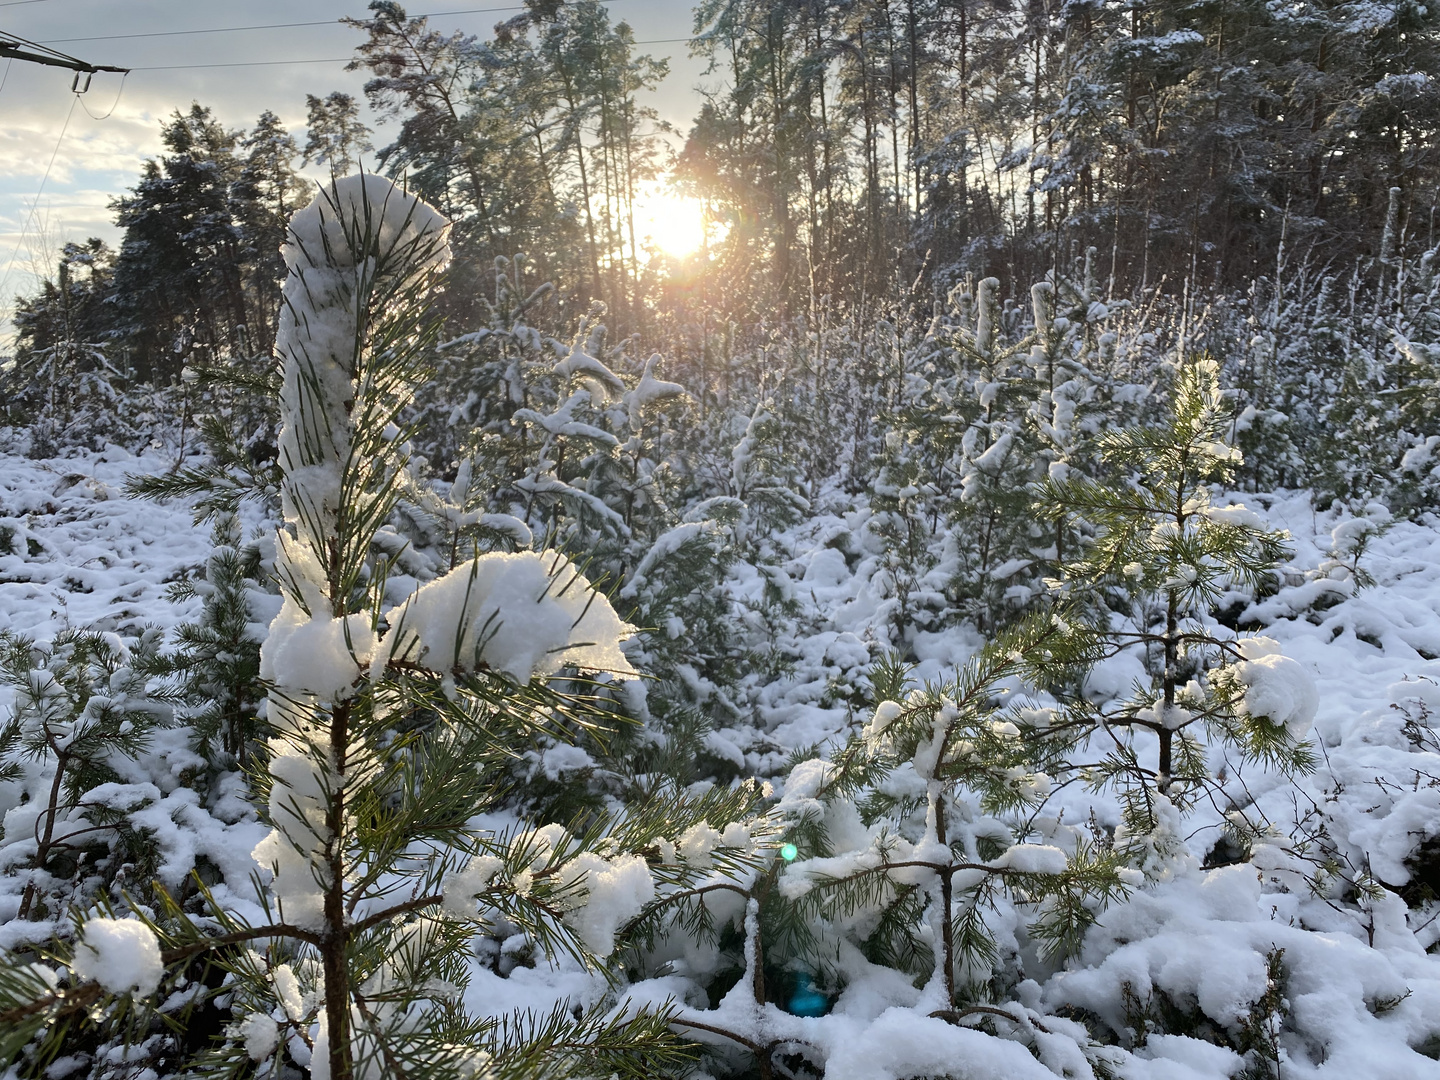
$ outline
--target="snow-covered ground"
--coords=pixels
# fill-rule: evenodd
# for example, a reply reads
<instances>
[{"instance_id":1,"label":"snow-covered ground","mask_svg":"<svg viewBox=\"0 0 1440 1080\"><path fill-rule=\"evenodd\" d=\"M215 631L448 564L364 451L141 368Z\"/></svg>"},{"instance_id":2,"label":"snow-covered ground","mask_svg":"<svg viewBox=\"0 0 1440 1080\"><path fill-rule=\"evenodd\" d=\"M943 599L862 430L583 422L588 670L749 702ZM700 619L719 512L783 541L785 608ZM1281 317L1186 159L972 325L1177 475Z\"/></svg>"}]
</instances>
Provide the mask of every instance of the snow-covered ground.
<instances>
[{"instance_id":1,"label":"snow-covered ground","mask_svg":"<svg viewBox=\"0 0 1440 1080\"><path fill-rule=\"evenodd\" d=\"M210 547L208 529L193 525L189 507L133 501L124 494L127 475L163 471L171 463L154 457L135 458L117 446L105 454L38 462L7 456L0 467L0 539L10 536L10 551L0 549L0 628L46 640L66 626L119 630L149 623L169 628L193 615L198 606L173 606L163 599L167 585L185 572L203 566Z\"/></svg>"},{"instance_id":2,"label":"snow-covered ground","mask_svg":"<svg viewBox=\"0 0 1440 1080\"><path fill-rule=\"evenodd\" d=\"M1174 1007L1219 1030L1263 1022L1254 1004L1267 997L1289 1019L1280 1041L1282 1077L1440 1078L1440 904L1424 895L1440 882L1440 519L1397 523L1371 541L1358 566L1375 583L1360 587L1354 569L1331 558L1337 526L1343 541L1352 519L1313 510L1307 495L1239 496L1295 538L1284 589L1241 615L1314 673L1321 697L1313 735L1320 765L1297 785L1251 772L1231 785L1231 796L1274 825L1275 839L1246 863L1204 868L1218 838L1221 810L1201 810L1187 820L1191 858L1105 914L1061 971L1033 968L1005 1018L988 1018L999 1037L931 1018L931 992L854 954L838 961L849 981L826 1017L797 1017L735 994L696 1020L806 1046L833 1080L896 1080L917 1076L986 1077L1094 1076L1100 1061L1132 1080L1218 1080L1235 1075L1243 1062L1233 1050L1181 1035L1140 1036L1147 1011ZM7 458L0 467L0 578L0 628L46 640L68 625L120 630L148 623L169 628L193 615L198 601L170 604L166 584L205 561L210 539L183 507L128 501L121 490L128 472L160 470L168 463L118 452L47 462ZM835 692L859 681L887 607L861 539L846 559L844 533L862 537L864 510L853 508L792 530L785 569L807 630L783 645L796 654L795 674L757 691L754 721L716 735L711 750L754 771L774 773L791 748L830 741L864 720ZM237 897L246 889L249 852L264 830L241 805L204 811L178 786L150 795L157 829L168 836L164 877L182 876L201 852L223 869ZM604 981L571 967L542 965L502 977L480 964L466 999L471 1008L490 1013L602 997ZM919 638L920 677L937 677L976 648L974 635L956 632ZM1068 788L1058 806L1068 819L1116 823L1113 803ZM633 1000L696 999L682 975L672 975L629 988ZM17 784L0 790L7 846L26 830ZM1083 1015L1098 1017L1130 1047L1084 1048ZM743 564L730 586L738 592L761 587ZM0 920L14 918L15 898L0 895ZM18 942L13 921L0 946Z\"/></svg>"},{"instance_id":3,"label":"snow-covered ground","mask_svg":"<svg viewBox=\"0 0 1440 1080\"><path fill-rule=\"evenodd\" d=\"M114 446L105 453L43 462L7 456L0 465L0 629L44 644L66 629L97 629L131 636L148 625L168 631L197 615L199 598L173 604L165 597L169 584L203 567L211 548L209 529L194 525L189 507L136 501L125 496L127 477L166 470L172 462L153 456L137 458ZM182 728L158 730L140 761L116 756L123 769L121 779L90 794L91 801L127 813L138 826L155 837L160 856L155 875L171 889L180 887L202 856L224 873L218 885L226 899L258 917L248 880L255 866L248 855L265 831L246 802L238 773L213 805L205 807L182 776L198 762ZM47 938L55 923L15 920L21 895L11 868L25 865L34 853L37 818L51 773L30 760L20 780L0 783L0 949ZM0 684L0 718L9 718L14 690ZM66 822L57 834L86 828L83 813Z\"/></svg>"}]
</instances>

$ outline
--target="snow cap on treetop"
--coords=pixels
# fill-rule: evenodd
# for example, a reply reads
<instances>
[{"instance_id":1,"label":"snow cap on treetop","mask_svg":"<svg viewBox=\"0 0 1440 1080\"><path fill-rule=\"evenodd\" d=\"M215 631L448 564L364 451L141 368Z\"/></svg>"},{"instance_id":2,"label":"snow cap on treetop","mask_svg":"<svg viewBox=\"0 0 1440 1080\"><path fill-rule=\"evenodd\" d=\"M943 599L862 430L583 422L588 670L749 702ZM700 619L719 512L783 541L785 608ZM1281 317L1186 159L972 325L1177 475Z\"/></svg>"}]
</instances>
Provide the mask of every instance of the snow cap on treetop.
<instances>
[{"instance_id":1,"label":"snow cap on treetop","mask_svg":"<svg viewBox=\"0 0 1440 1080\"><path fill-rule=\"evenodd\" d=\"M344 267L356 265L356 254L378 258L382 265L407 257L413 260L409 268L413 274L442 267L449 262L448 222L437 210L379 175L361 174L335 179L306 206L292 216L282 252L290 269L322 265Z\"/></svg>"}]
</instances>

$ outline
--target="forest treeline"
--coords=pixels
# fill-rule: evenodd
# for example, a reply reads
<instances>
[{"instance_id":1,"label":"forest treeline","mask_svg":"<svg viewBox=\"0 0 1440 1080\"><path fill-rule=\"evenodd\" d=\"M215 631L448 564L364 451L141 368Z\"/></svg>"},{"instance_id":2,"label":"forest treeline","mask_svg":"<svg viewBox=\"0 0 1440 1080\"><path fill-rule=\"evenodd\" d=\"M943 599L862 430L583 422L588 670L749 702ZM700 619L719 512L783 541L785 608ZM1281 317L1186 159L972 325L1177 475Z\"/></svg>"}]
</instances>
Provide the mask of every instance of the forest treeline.
<instances>
[{"instance_id":1,"label":"forest treeline","mask_svg":"<svg viewBox=\"0 0 1440 1080\"><path fill-rule=\"evenodd\" d=\"M472 330L495 283L495 260L525 252L533 279L557 286L549 302L573 317L601 299L613 334L639 333L677 353L702 347L684 338L696 326L772 324L915 301L926 308L960 281L995 276L1011 297L1070 269L1087 251L1105 299L1232 293L1301 265L1375 286L1412 252L1434 247L1440 16L1421 3L1093 2L1086 0L705 0L696 7L692 49L711 64L700 110L677 155L646 94L665 83L667 63L644 53L632 28L594 0L535 0L484 37L445 32L383 0L351 24L366 94L387 138L372 160L456 222L456 257L445 302L453 330ZM273 112L236 131L201 104L177 111L162 127L164 151L112 206L124 237L117 252L98 242L67 246L51 279L17 306L21 363L64 340L99 350L108 366L144 381L170 381L188 360L265 354L274 338L284 220L310 196L298 162L348 172L371 142L351 97L311 97L304 152ZM680 264L646 245L636 202L646 185L665 177L702 202L715 226L706 249Z\"/></svg>"}]
</instances>

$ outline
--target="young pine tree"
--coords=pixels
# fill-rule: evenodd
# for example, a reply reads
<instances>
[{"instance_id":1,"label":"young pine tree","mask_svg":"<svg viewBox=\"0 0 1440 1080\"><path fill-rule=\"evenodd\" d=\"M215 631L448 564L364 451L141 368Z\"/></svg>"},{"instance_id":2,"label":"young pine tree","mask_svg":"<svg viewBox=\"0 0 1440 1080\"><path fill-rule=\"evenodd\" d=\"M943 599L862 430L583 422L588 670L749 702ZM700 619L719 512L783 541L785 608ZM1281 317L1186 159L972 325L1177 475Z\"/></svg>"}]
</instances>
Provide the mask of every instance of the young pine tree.
<instances>
[{"instance_id":1,"label":"young pine tree","mask_svg":"<svg viewBox=\"0 0 1440 1080\"><path fill-rule=\"evenodd\" d=\"M395 421L409 403L417 365L437 330L429 295L448 256L447 225L434 210L377 177L339 179L291 220L278 350L284 365L279 446L283 516L275 568L284 601L260 653L269 739L259 785L270 833L253 851L265 882L255 905L211 903L206 917L196 919L159 889L154 909L135 907L133 919L76 907L74 945L56 947L68 975L47 964L0 963L0 1048L39 1072L73 1026L141 1030L181 1003L178 1022L207 999L202 985L225 985L213 1006L231 1013L218 1038L183 1061L190 1074L237 1077L307 1069L313 1078L664 1075L687 1060L662 1010L611 1016L602 1005L576 1018L563 1006L549 1016L493 1019L469 1016L461 1000L476 936L496 926L516 926L543 956L567 954L596 967L617 948L617 934L665 889L683 888L688 871L663 857L690 828L728 826L756 802L754 786L691 801L670 790L624 816L489 833L471 822L504 804L517 753L560 739L592 716L584 683L561 674L574 668L633 676L618 643L631 631L564 555L526 551L482 554L423 586L396 574L372 542L403 490L407 442Z\"/></svg>"},{"instance_id":2,"label":"young pine tree","mask_svg":"<svg viewBox=\"0 0 1440 1080\"><path fill-rule=\"evenodd\" d=\"M0 681L14 692L12 712L0 733L0 780L22 780L31 798L7 817L3 843L3 866L25 866L18 904L10 913L16 919L61 921L68 904L89 902L144 843L124 813L140 801L123 794L117 782L130 778L134 762L157 729L173 723L172 700L154 690L152 679L159 671L160 632L150 629L127 641L114 633L68 629L46 644L0 631Z\"/></svg>"},{"instance_id":3,"label":"young pine tree","mask_svg":"<svg viewBox=\"0 0 1440 1080\"><path fill-rule=\"evenodd\" d=\"M1018 723L1030 710L1006 707L1006 681L1036 678L1074 660L1075 641L1053 622L1038 616L999 637L965 665L953 681L921 687L909 686L902 664L879 664L874 675L878 704L871 719L829 762L805 761L791 774L778 812L790 815L790 835L806 858L794 862L781 880L779 905L791 907L790 920L851 940L869 960L928 978L926 1004L935 1014L957 1021L968 1006L993 1000L1024 976L1019 941L1033 940L1043 956L1061 956L1073 948L1105 903L1124 892L1126 881L1113 855L1096 849L1084 832L1041 814L1052 784ZM810 947L812 957L837 950Z\"/></svg>"},{"instance_id":4,"label":"young pine tree","mask_svg":"<svg viewBox=\"0 0 1440 1080\"><path fill-rule=\"evenodd\" d=\"M261 731L258 715L263 693L259 679L260 647L265 628L257 620L253 593L258 592L263 560L259 544L243 542L240 523L233 514L219 514L213 532L214 547L207 561L203 580L185 579L170 588L169 599L176 601L199 595L203 606L198 620L178 627L175 651L164 656L165 665L177 675L186 720L194 730L198 752L211 765L235 765L243 768Z\"/></svg>"},{"instance_id":5,"label":"young pine tree","mask_svg":"<svg viewBox=\"0 0 1440 1080\"><path fill-rule=\"evenodd\" d=\"M1107 660L1124 653L1139 654L1146 676L1124 701L1095 702L1076 690L1055 689L1065 704L1060 713L1038 710L1022 729L1052 773L1073 778L1072 753L1098 739L1102 760L1087 773L1094 783L1118 782L1125 809L1121 845L1155 848L1157 870L1180 844L1175 815L1218 784L1207 763L1206 742L1225 746L1240 762L1257 761L1291 772L1306 770L1313 760L1304 740L1318 701L1309 674L1266 637L1235 638L1213 618L1226 598L1233 601L1270 587L1276 567L1286 554L1285 534L1268 529L1259 516L1242 505L1214 505L1211 483L1229 477L1240 457L1224 440L1230 416L1213 361L1201 358L1185 362L1178 371L1171 414L1165 424L1108 432L1098 439L1098 452L1110 478L1098 481L1074 476L1042 485L1037 502L1055 518L1077 521L1093 534L1082 553L1064 564L1054 588L1086 612L1055 617L1096 656Z\"/></svg>"}]
</instances>

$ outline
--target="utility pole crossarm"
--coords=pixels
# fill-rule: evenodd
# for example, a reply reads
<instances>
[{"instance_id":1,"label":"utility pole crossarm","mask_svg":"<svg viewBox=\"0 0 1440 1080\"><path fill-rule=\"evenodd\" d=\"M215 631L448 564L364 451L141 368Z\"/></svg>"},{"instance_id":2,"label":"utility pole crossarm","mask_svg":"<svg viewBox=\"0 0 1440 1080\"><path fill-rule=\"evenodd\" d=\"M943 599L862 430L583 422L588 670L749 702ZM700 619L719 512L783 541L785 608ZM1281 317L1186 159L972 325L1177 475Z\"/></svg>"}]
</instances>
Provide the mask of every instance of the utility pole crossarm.
<instances>
[{"instance_id":1,"label":"utility pole crossarm","mask_svg":"<svg viewBox=\"0 0 1440 1080\"><path fill-rule=\"evenodd\" d=\"M78 73L92 74L102 72L128 73L129 69L106 65L93 65L74 57L47 48L11 34L0 32L0 59L14 59L70 69Z\"/></svg>"}]
</instances>

